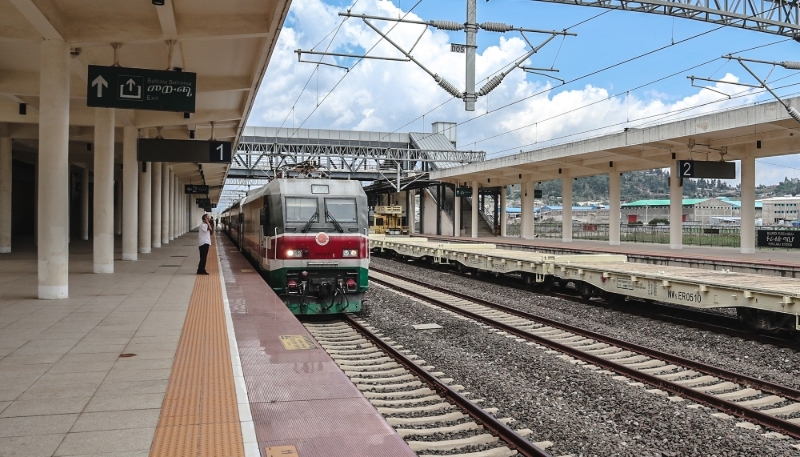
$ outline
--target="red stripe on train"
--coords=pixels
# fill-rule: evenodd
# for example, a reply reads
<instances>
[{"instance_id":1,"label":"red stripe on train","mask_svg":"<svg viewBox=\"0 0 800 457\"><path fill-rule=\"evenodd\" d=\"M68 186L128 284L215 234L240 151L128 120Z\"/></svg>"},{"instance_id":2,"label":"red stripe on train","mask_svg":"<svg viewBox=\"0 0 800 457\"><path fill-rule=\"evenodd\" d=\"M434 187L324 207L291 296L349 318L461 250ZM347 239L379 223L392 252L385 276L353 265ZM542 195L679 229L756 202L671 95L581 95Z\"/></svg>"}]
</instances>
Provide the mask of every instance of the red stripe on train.
<instances>
[{"instance_id":1,"label":"red stripe on train","mask_svg":"<svg viewBox=\"0 0 800 457\"><path fill-rule=\"evenodd\" d=\"M303 259L319 260L342 259L363 259L368 257L369 245L368 239L359 235L345 235L341 236L331 235L328 242L323 246L319 245L315 240L316 233L306 235L287 235L277 238L277 259L298 259L294 257L286 257L287 250L303 250ZM275 258L275 238L271 238L268 253L269 258ZM343 250L357 250L359 254L355 257L343 257Z\"/></svg>"}]
</instances>

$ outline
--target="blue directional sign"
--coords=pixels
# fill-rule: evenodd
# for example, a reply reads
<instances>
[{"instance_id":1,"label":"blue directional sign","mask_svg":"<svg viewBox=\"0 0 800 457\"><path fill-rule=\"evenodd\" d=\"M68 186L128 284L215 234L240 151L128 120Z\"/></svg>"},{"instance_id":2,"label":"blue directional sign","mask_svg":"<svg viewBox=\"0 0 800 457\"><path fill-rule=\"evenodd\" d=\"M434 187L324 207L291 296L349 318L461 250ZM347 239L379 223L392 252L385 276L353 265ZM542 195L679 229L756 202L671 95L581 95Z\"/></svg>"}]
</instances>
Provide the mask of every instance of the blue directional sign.
<instances>
[{"instance_id":1,"label":"blue directional sign","mask_svg":"<svg viewBox=\"0 0 800 457\"><path fill-rule=\"evenodd\" d=\"M87 107L98 107L183 112L195 113L196 89L196 74L187 72L165 71L119 67L90 66L88 68L87 95Z\"/></svg>"}]
</instances>

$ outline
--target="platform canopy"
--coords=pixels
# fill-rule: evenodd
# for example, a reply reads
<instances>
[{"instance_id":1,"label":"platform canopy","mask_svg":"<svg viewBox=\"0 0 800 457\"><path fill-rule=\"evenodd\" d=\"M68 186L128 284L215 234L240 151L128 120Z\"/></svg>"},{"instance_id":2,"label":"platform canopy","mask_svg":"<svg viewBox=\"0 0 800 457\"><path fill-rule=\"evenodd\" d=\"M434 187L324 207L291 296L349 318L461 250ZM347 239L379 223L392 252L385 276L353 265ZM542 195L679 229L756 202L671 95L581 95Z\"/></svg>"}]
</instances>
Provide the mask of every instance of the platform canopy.
<instances>
[{"instance_id":1,"label":"platform canopy","mask_svg":"<svg viewBox=\"0 0 800 457\"><path fill-rule=\"evenodd\" d=\"M576 177L604 174L614 171L625 172L670 167L679 159L724 161L739 160L747 154L757 158L800 153L800 123L790 117L784 106L777 102L767 102L643 128L630 128L618 133L524 152L466 165L430 172L430 178L456 183L470 183L475 180L482 186L508 185L522 182L560 179L565 176ZM790 106L800 106L800 97L787 100Z\"/></svg>"},{"instance_id":2,"label":"platform canopy","mask_svg":"<svg viewBox=\"0 0 800 457\"><path fill-rule=\"evenodd\" d=\"M117 110L116 121L117 162L121 157L122 127L131 126L146 130L145 135L155 137L159 127L164 138L189 139L192 129L196 139L209 140L214 122L214 138L237 142L250 110L289 8L290 0L163 0L164 5L158 6L151 0L0 0L0 129L8 130L2 134L14 139L14 150L35 153L38 146L38 128L40 45L41 40L59 40L67 42L72 50L70 84L70 162L91 165L92 155L85 144L93 141L94 109L86 106L88 65L112 66L116 61L112 43L120 43L117 62L124 67L163 70L177 68L197 74L196 111L187 118L184 113L136 110ZM217 201L229 165L203 164L205 183L211 186L211 199ZM183 182L202 183L198 164L173 164L174 171ZM168 40L174 40L170 62ZM19 107L25 103L25 115Z\"/></svg>"}]
</instances>

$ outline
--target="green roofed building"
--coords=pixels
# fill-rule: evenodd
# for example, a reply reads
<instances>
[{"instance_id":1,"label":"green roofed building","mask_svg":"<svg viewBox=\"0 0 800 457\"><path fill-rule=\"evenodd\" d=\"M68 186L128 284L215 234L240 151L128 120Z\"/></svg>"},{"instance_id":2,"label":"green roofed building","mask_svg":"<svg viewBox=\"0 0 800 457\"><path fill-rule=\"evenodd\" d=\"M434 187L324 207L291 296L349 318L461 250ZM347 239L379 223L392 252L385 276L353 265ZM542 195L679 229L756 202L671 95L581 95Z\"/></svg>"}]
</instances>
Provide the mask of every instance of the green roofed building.
<instances>
[{"instance_id":1,"label":"green roofed building","mask_svg":"<svg viewBox=\"0 0 800 457\"><path fill-rule=\"evenodd\" d=\"M715 224L721 218L737 221L740 216L741 202L730 200L726 197L713 198L682 199L682 219L685 223L709 225ZM650 200L639 200L621 205L621 223L636 223L640 222L646 224L655 219L669 219L670 200L666 199L654 199ZM761 202L756 202L756 219L761 218Z\"/></svg>"}]
</instances>

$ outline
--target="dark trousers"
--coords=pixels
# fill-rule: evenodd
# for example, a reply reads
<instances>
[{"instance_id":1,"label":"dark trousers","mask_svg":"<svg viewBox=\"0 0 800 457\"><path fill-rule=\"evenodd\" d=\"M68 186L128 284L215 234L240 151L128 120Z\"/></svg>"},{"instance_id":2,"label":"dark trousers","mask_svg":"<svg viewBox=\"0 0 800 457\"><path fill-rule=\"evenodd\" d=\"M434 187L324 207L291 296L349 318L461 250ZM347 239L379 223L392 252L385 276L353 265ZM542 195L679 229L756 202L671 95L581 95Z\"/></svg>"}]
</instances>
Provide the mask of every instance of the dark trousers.
<instances>
[{"instance_id":1,"label":"dark trousers","mask_svg":"<svg viewBox=\"0 0 800 457\"><path fill-rule=\"evenodd\" d=\"M204 272L206 268L206 262L208 253L210 246L209 244L205 244L200 246L199 245L200 260L198 266L198 272Z\"/></svg>"}]
</instances>

